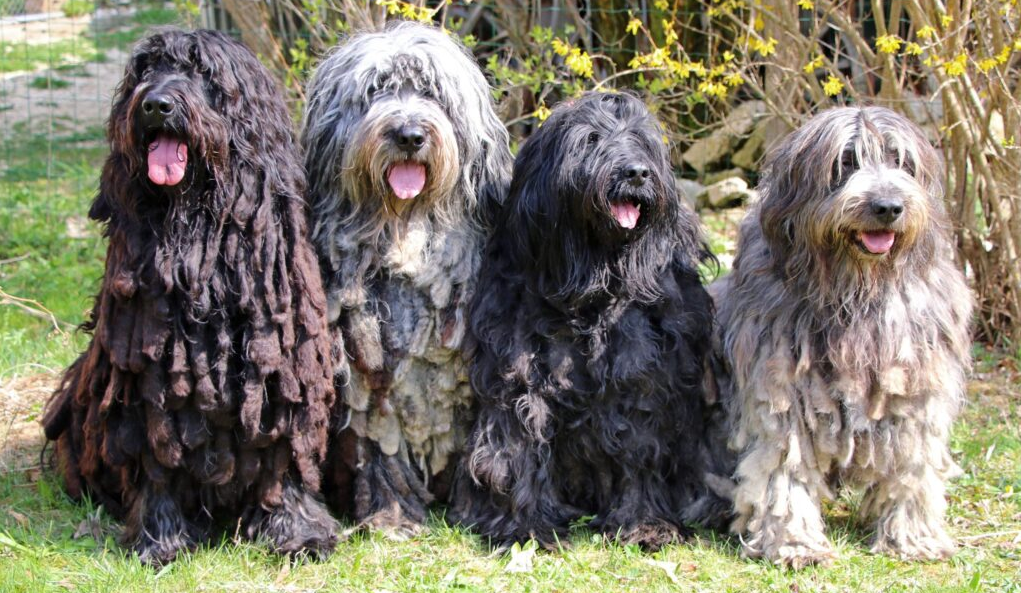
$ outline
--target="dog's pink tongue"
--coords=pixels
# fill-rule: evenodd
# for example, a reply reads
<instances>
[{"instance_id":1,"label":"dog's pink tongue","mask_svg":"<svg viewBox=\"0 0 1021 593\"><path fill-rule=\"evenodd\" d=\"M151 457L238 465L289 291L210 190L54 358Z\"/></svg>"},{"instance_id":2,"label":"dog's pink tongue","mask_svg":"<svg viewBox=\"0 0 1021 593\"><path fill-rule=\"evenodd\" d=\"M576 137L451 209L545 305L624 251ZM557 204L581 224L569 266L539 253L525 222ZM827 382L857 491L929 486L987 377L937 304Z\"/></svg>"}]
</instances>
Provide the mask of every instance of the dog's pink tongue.
<instances>
[{"instance_id":1,"label":"dog's pink tongue","mask_svg":"<svg viewBox=\"0 0 1021 593\"><path fill-rule=\"evenodd\" d=\"M426 182L426 168L422 164L409 161L393 165L390 169L388 176L388 181L395 194L399 199L406 200L416 197L422 190Z\"/></svg>"},{"instance_id":2,"label":"dog's pink tongue","mask_svg":"<svg viewBox=\"0 0 1021 593\"><path fill-rule=\"evenodd\" d=\"M168 135L161 134L148 146L148 177L155 185L175 185L183 179L188 161L188 149L186 144Z\"/></svg>"},{"instance_id":3,"label":"dog's pink tongue","mask_svg":"<svg viewBox=\"0 0 1021 593\"><path fill-rule=\"evenodd\" d=\"M895 241L895 233L892 231L877 231L873 232L861 232L861 238L862 242L869 252L876 254L882 254L888 252L892 247Z\"/></svg>"},{"instance_id":4,"label":"dog's pink tongue","mask_svg":"<svg viewBox=\"0 0 1021 593\"><path fill-rule=\"evenodd\" d=\"M640 215L640 208L632 203L613 203L611 206L611 213L621 226L628 229L633 229L636 225Z\"/></svg>"}]
</instances>

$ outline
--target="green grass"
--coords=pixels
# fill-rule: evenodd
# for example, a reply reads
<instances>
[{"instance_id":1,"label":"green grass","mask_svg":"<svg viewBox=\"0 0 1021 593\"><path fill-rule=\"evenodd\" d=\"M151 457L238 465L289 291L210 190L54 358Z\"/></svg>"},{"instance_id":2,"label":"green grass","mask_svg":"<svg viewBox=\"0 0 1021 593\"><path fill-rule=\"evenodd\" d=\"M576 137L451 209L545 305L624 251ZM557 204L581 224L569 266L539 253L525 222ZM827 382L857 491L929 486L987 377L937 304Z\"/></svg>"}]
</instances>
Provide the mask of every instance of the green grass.
<instances>
[{"instance_id":1,"label":"green grass","mask_svg":"<svg viewBox=\"0 0 1021 593\"><path fill-rule=\"evenodd\" d=\"M965 544L955 558L942 563L907 563L867 553L867 534L847 519L853 496L830 505L828 523L839 556L833 566L794 573L759 562L741 559L736 540L703 532L685 544L653 554L603 541L583 528L574 529L565 553L535 553L530 572L507 572L510 555L494 555L477 537L447 526L439 516L430 521L430 533L411 541L396 544L376 535L354 534L327 562L291 562L268 554L259 546L233 541L231 532L159 571L143 568L115 544L117 526L103 515L95 522L100 541L89 536L73 539L75 531L97 513L90 504L74 504L65 498L53 474L10 473L0 476L0 500L8 511L0 517L0 557L9 570L0 570L0 591L57 591L72 587L77 591L243 591L256 590L303 591L588 591L778 591L1021 591L1018 579L1021 554L1012 542L1019 532L1018 515L1021 511L1017 490L1010 494L1005 485L1018 482L1021 460L1018 447L998 449L989 455L986 441L975 432L1018 442L1021 412L1016 401L1004 402L1004 393L980 391L953 436L957 457L968 473L950 488L950 520L955 535ZM1004 536L982 537L995 532L1014 532Z\"/></svg>"},{"instance_id":2,"label":"green grass","mask_svg":"<svg viewBox=\"0 0 1021 593\"><path fill-rule=\"evenodd\" d=\"M147 8L139 9L133 16L131 23L114 29L90 34L90 37L99 49L128 48L147 33L150 28L154 27L179 23L181 17L175 10L164 8L160 6L152 6Z\"/></svg>"},{"instance_id":3,"label":"green grass","mask_svg":"<svg viewBox=\"0 0 1021 593\"><path fill-rule=\"evenodd\" d=\"M71 83L65 80L56 77L52 75L34 77L29 84L30 87L34 89L46 90L51 89L61 89L69 87Z\"/></svg>"},{"instance_id":4,"label":"green grass","mask_svg":"<svg viewBox=\"0 0 1021 593\"><path fill-rule=\"evenodd\" d=\"M955 558L942 563L907 563L867 553L868 533L851 519L860 496L852 491L827 506L828 529L839 555L832 567L812 568L796 573L740 558L737 540L703 531L689 541L652 555L604 541L582 527L574 528L565 553L536 553L527 572L508 572L509 556L494 554L476 537L433 517L427 535L397 544L376 535L353 534L327 562L293 562L268 554L261 546L235 541L229 528L222 537L159 571L143 567L116 544L117 525L87 502L76 504L63 495L56 473L36 467L38 441L0 443L23 462L0 466L0 592L256 591L518 591L587 593L626 591L779 591L999 591L1021 593L1021 405L1016 360L976 347L976 368L969 401L952 435L952 450L965 473L949 487L949 523L962 548ZM106 246L99 228L85 220L105 150L101 126L81 130L57 121L53 134L40 134L27 124L12 129L13 138L0 152L0 285L5 293L37 302L59 318L61 329L12 305L0 305L0 387L13 378L58 372L84 348L88 337L65 328L80 323L98 286ZM166 10L142 10L135 22L96 40L100 49L128 45L151 24L166 21ZM713 250L725 254L733 251L735 218L725 213L702 213ZM43 401L31 401L21 410L20 420L38 419ZM83 524L99 535L74 537ZM75 76L74 61L66 61L62 75Z\"/></svg>"},{"instance_id":5,"label":"green grass","mask_svg":"<svg viewBox=\"0 0 1021 593\"><path fill-rule=\"evenodd\" d=\"M70 18L80 17L89 14L95 10L95 3L90 0L67 0L67 1L62 8L64 15Z\"/></svg>"},{"instance_id":6,"label":"green grass","mask_svg":"<svg viewBox=\"0 0 1021 593\"><path fill-rule=\"evenodd\" d=\"M851 521L857 498L853 492L828 506L828 525L840 556L833 566L794 573L740 557L736 540L703 531L689 542L652 554L606 542L582 528L573 530L570 549L560 554L538 552L528 573L507 572L508 555L495 555L476 537L433 517L428 534L409 542L393 543L377 535L354 534L328 562L290 562L267 553L260 546L234 541L230 529L220 538L159 571L142 567L116 544L117 526L87 503L77 505L66 498L54 473L29 467L0 474L0 592L83 591L308 591L678 591L1021 591L1018 579L1021 556L1014 541L1021 533L1021 406L1015 394L1018 384L1005 378L1000 355L976 348L978 367L971 401L954 432L951 446L966 473L951 486L949 519L955 536L965 544L954 559L940 563L907 563L867 553L868 533ZM85 238L70 238L67 219L86 214L103 150L94 145L100 129L66 135L54 147L33 136L25 136L21 158L39 168L50 153L75 165L53 166L51 178L28 174L28 165L12 180L4 180L0 207L0 259L28 257L0 267L0 284L8 293L37 300L64 321L77 324L88 307L102 269L104 243L96 228L85 225ZM64 367L85 344L83 335L61 336L43 321L7 305L0 308L0 379ZM710 240L713 245L730 245L733 239L720 235L733 225L710 217ZM95 523L100 539L73 536L82 524ZM35 402L28 414L39 415L43 403ZM66 147L77 142L90 148Z\"/></svg>"},{"instance_id":7,"label":"green grass","mask_svg":"<svg viewBox=\"0 0 1021 593\"><path fill-rule=\"evenodd\" d=\"M83 61L101 61L102 55L97 49L95 43L84 34L80 37L39 44L31 44L23 42L0 42L0 73L27 71L52 67L70 62Z\"/></svg>"}]
</instances>

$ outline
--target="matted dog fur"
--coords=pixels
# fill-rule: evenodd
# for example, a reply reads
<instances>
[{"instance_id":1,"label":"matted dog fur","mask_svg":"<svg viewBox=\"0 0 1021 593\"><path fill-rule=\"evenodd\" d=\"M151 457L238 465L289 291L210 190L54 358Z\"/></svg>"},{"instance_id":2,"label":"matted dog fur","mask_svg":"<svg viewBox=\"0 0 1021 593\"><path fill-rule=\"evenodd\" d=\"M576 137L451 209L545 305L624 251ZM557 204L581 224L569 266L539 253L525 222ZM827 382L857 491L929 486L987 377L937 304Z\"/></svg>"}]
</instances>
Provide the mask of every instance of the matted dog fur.
<instances>
[{"instance_id":1,"label":"matted dog fur","mask_svg":"<svg viewBox=\"0 0 1021 593\"><path fill-rule=\"evenodd\" d=\"M470 321L477 348L470 375L478 401L478 417L455 482L451 515L499 545L536 538L546 548L557 548L573 520L594 514L591 526L609 537L653 549L684 537L684 522L703 520L720 506L704 485L703 416L703 365L713 326L711 301L700 280L699 264L711 260L697 217L677 195L661 128L639 99L631 95L593 93L559 106L524 146L517 158L507 204L487 250Z\"/></svg>"},{"instance_id":2,"label":"matted dog fur","mask_svg":"<svg viewBox=\"0 0 1021 593\"><path fill-rule=\"evenodd\" d=\"M88 494L126 525L121 539L145 562L162 563L205 539L218 522L252 539L265 539L278 553L331 551L337 526L316 494L326 445L329 409L334 400L325 299L313 251L306 237L302 172L286 106L278 84L248 49L219 32L166 30L140 41L134 49L113 105L108 132L111 149L89 217L104 224L108 247L103 282L85 329L93 334L88 350L68 369L47 410L44 422L47 438L57 441L56 456L68 493L75 498Z\"/></svg>"},{"instance_id":3,"label":"matted dog fur","mask_svg":"<svg viewBox=\"0 0 1021 593\"><path fill-rule=\"evenodd\" d=\"M337 381L342 399L335 412L328 470L328 499L362 524L401 538L419 531L426 517L426 506L434 497L445 498L449 477L471 422L464 347L467 321L466 307L473 294L489 216L502 200L509 180L511 161L506 130L494 112L489 84L468 51L439 29L407 22L391 24L382 32L357 34L346 40L319 65L309 87L303 137L314 218L314 236L328 293L330 323L337 341Z\"/></svg>"},{"instance_id":4,"label":"matted dog fur","mask_svg":"<svg viewBox=\"0 0 1021 593\"><path fill-rule=\"evenodd\" d=\"M820 503L842 484L866 488L859 514L875 529L873 550L907 558L932 559L949 556L955 547L944 526L945 482L957 469L946 446L951 425L963 398L969 355L972 298L961 271L954 264L949 222L943 204L941 160L919 129L903 117L882 107L835 108L819 114L780 143L767 160L760 186L761 200L751 208L741 227L734 273L713 285L725 359L731 367L729 406L733 446L741 452L737 472L735 532L742 534L745 554L796 567L831 559L833 550L825 535Z\"/></svg>"}]
</instances>

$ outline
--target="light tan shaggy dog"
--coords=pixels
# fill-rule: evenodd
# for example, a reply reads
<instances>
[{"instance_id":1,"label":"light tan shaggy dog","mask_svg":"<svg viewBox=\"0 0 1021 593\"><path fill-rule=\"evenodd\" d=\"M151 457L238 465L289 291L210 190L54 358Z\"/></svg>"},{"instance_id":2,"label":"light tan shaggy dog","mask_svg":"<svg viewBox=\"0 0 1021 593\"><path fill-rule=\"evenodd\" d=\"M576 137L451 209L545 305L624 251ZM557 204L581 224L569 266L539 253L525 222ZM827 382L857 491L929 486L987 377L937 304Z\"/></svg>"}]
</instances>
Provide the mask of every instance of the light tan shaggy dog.
<instances>
[{"instance_id":1,"label":"light tan shaggy dog","mask_svg":"<svg viewBox=\"0 0 1021 593\"><path fill-rule=\"evenodd\" d=\"M834 552L824 533L820 502L842 484L866 488L859 514L876 528L872 550L914 560L949 557L956 547L944 528L945 481L958 470L947 449L949 430L963 398L969 355L972 296L952 256L949 222L943 204L941 160L916 126L896 113L878 106L825 110L780 143L767 160L760 188L761 198L742 223L734 273L714 285L724 356L730 367L729 395L730 445L741 453L736 475L734 531L741 533L745 554L796 568L829 560Z\"/></svg>"}]
</instances>

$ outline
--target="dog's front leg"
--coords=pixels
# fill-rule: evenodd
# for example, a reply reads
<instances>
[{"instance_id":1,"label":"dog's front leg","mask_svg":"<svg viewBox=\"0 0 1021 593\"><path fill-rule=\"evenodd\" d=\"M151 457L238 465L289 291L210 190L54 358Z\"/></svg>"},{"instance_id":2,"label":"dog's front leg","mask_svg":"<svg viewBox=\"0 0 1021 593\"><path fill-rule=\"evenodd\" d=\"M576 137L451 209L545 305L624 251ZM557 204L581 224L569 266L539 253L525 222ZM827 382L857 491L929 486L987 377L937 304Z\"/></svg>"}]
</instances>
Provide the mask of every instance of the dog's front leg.
<instances>
[{"instance_id":1,"label":"dog's front leg","mask_svg":"<svg viewBox=\"0 0 1021 593\"><path fill-rule=\"evenodd\" d=\"M361 526L380 531L391 539L400 540L415 536L423 531L427 517L427 507L432 501L432 497L418 472L400 452L394 455L385 454L374 440L362 437L357 440L357 462L354 499L354 516Z\"/></svg>"},{"instance_id":2,"label":"dog's front leg","mask_svg":"<svg viewBox=\"0 0 1021 593\"><path fill-rule=\"evenodd\" d=\"M672 507L669 487L658 473L644 472L640 475L630 476L618 487L623 490L610 507L609 513L604 519L598 520L597 526L607 538L614 539L623 544L636 544L649 551L655 551L668 544L680 542L689 534L689 530L681 525ZM631 468L624 468L625 473Z\"/></svg>"},{"instance_id":3,"label":"dog's front leg","mask_svg":"<svg viewBox=\"0 0 1021 593\"><path fill-rule=\"evenodd\" d=\"M947 504L945 498L945 480L960 470L951 459L946 444L950 422L949 415L936 412L925 416L924 420L893 420L890 429L901 445L892 449L894 457L886 474L878 477L868 488L860 510L861 517L875 521L875 533L872 548L873 553L885 553L905 559L932 560L947 558L954 554L956 546L946 531L944 517Z\"/></svg>"},{"instance_id":4,"label":"dog's front leg","mask_svg":"<svg viewBox=\"0 0 1021 593\"><path fill-rule=\"evenodd\" d=\"M142 562L156 566L161 566L174 560L179 552L195 548L205 535L200 528L183 516L175 498L167 490L166 484L159 484L144 476L144 482L129 502L129 511L120 540L122 544L134 551Z\"/></svg>"},{"instance_id":5,"label":"dog's front leg","mask_svg":"<svg viewBox=\"0 0 1021 593\"><path fill-rule=\"evenodd\" d=\"M777 564L797 569L808 565L828 563L835 554L825 535L818 488L825 483L824 476L809 464L805 463L797 446L791 446L797 439L797 435L773 436L754 440L742 457L736 472L738 483L735 490L735 510L738 516L731 529L742 536L743 552L749 557L762 557Z\"/></svg>"},{"instance_id":6,"label":"dog's front leg","mask_svg":"<svg viewBox=\"0 0 1021 593\"><path fill-rule=\"evenodd\" d=\"M550 458L550 444L539 434L527 431L519 415L523 407L493 405L482 408L454 483L451 514L455 521L470 526L489 539L494 546L501 547L533 539L545 548L552 550L564 546L569 520L582 514L562 501L555 483L555 469Z\"/></svg>"}]
</instances>

